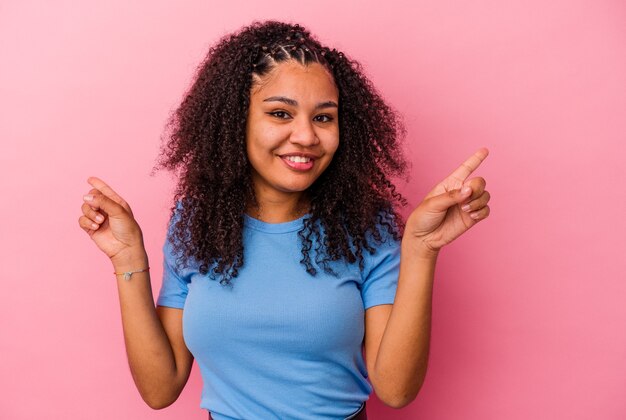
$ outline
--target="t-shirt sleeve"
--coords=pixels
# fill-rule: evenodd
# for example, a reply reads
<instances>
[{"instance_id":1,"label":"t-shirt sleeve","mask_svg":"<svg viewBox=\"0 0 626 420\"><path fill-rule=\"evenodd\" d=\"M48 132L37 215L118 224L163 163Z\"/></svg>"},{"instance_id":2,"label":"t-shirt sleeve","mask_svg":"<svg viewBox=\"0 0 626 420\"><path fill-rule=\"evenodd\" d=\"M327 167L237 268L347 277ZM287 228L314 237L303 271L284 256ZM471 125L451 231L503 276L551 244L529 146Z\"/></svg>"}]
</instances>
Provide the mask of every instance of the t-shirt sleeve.
<instances>
[{"instance_id":1,"label":"t-shirt sleeve","mask_svg":"<svg viewBox=\"0 0 626 420\"><path fill-rule=\"evenodd\" d=\"M170 240L172 227L173 223L171 221L163 249L163 274L162 283L157 302L157 306L162 306L183 309L188 292L188 279L177 269L176 256L173 246Z\"/></svg>"},{"instance_id":2,"label":"t-shirt sleeve","mask_svg":"<svg viewBox=\"0 0 626 420\"><path fill-rule=\"evenodd\" d=\"M397 286L400 264L400 242L395 240L391 237L387 237L385 242L377 246L376 253L372 255L366 252L361 293L365 309L378 305L385 304L391 304L394 302Z\"/></svg>"}]
</instances>

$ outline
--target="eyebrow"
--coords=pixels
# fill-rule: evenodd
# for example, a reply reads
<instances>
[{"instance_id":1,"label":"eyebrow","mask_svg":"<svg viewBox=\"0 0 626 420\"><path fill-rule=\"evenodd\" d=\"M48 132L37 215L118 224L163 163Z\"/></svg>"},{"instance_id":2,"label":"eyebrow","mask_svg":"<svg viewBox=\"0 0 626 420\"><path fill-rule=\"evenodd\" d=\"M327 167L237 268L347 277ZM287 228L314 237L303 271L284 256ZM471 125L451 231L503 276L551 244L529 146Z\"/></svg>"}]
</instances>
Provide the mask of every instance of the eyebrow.
<instances>
[{"instance_id":1,"label":"eyebrow","mask_svg":"<svg viewBox=\"0 0 626 420\"><path fill-rule=\"evenodd\" d=\"M281 102L291 106L297 107L298 103L296 100L282 96L273 96L263 100L263 102ZM338 108L338 104L333 101L326 101L320 103L316 105L315 109L329 108L331 107Z\"/></svg>"}]
</instances>

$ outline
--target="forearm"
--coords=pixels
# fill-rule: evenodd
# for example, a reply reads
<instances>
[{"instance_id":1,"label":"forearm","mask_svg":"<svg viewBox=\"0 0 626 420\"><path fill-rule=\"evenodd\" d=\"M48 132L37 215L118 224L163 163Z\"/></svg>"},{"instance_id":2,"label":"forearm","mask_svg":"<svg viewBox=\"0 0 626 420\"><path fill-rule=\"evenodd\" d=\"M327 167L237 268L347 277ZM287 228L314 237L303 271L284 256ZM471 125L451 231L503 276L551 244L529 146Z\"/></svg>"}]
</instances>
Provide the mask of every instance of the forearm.
<instances>
[{"instance_id":1,"label":"forearm","mask_svg":"<svg viewBox=\"0 0 626 420\"><path fill-rule=\"evenodd\" d=\"M123 275L118 275L117 280L124 336L129 365L134 381L144 401L153 408L161 408L170 404L175 400L178 394L175 388L177 374L175 358L171 345L161 322L157 315L153 298L149 272L133 273L129 281L125 280ZM142 269L148 266L148 259L144 250L123 261L114 262L114 269L117 273Z\"/></svg>"},{"instance_id":2,"label":"forearm","mask_svg":"<svg viewBox=\"0 0 626 420\"><path fill-rule=\"evenodd\" d=\"M399 408L409 403L414 399L422 385L426 373L430 342L433 283L437 254L417 247L412 244L403 242L399 278L394 304L379 348L372 377L377 394Z\"/></svg>"}]
</instances>

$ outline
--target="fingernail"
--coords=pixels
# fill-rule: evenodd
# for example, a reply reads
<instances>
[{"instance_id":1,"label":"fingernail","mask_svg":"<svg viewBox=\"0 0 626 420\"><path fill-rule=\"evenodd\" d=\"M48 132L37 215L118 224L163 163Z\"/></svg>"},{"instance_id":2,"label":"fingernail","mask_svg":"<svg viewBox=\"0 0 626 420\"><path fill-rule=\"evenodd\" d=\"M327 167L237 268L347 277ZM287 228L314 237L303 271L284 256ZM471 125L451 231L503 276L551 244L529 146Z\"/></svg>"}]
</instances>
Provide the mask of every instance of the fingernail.
<instances>
[{"instance_id":1,"label":"fingernail","mask_svg":"<svg viewBox=\"0 0 626 420\"><path fill-rule=\"evenodd\" d=\"M104 217L100 215L97 215L95 219L96 219L96 221L100 223L101 222L104 220Z\"/></svg>"},{"instance_id":2,"label":"fingernail","mask_svg":"<svg viewBox=\"0 0 626 420\"><path fill-rule=\"evenodd\" d=\"M461 207L463 209L461 210L468 211L470 210L470 206L471 205L467 204Z\"/></svg>"},{"instance_id":3,"label":"fingernail","mask_svg":"<svg viewBox=\"0 0 626 420\"><path fill-rule=\"evenodd\" d=\"M82 198L86 201L92 201L94 197L92 196L94 195L88 194L90 195L86 195Z\"/></svg>"},{"instance_id":4,"label":"fingernail","mask_svg":"<svg viewBox=\"0 0 626 420\"><path fill-rule=\"evenodd\" d=\"M472 189L468 186L466 186L461 190L461 194L464 195L468 194L471 190Z\"/></svg>"}]
</instances>

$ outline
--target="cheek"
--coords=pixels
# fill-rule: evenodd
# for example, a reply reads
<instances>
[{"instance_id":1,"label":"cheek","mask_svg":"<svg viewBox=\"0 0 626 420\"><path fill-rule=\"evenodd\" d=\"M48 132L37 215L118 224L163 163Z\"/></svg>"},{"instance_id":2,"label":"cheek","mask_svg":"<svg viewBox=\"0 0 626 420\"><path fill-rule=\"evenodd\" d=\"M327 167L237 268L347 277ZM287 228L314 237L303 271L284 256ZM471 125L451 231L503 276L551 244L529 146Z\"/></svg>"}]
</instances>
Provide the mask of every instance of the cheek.
<instances>
[{"instance_id":1,"label":"cheek","mask_svg":"<svg viewBox=\"0 0 626 420\"><path fill-rule=\"evenodd\" d=\"M329 138L325 148L328 154L333 155L334 157L334 155L337 150L339 146L339 137L340 136L336 135Z\"/></svg>"},{"instance_id":2,"label":"cheek","mask_svg":"<svg viewBox=\"0 0 626 420\"><path fill-rule=\"evenodd\" d=\"M269 153L280 145L284 136L281 132L281 130L274 127L260 127L253 132L249 133L249 138L248 145L249 149L253 148L258 151L262 151Z\"/></svg>"},{"instance_id":3,"label":"cheek","mask_svg":"<svg viewBox=\"0 0 626 420\"><path fill-rule=\"evenodd\" d=\"M271 147L271 141L272 135L271 130L265 129L261 129L260 127L256 129L248 131L246 141L247 149L249 154L254 153L259 154Z\"/></svg>"},{"instance_id":4,"label":"cheek","mask_svg":"<svg viewBox=\"0 0 626 420\"><path fill-rule=\"evenodd\" d=\"M337 157L336 152L338 148L339 142L335 140L335 141L326 143L324 148L325 158L320 168L322 172L325 171Z\"/></svg>"}]
</instances>

